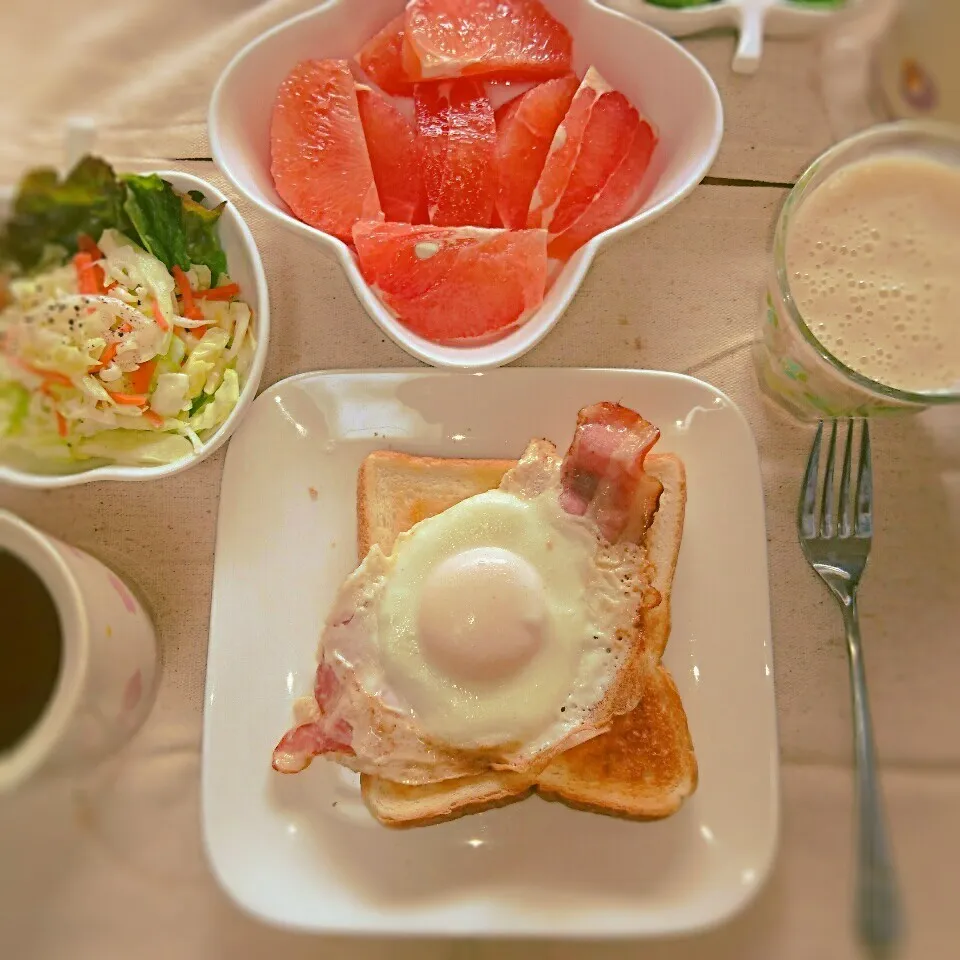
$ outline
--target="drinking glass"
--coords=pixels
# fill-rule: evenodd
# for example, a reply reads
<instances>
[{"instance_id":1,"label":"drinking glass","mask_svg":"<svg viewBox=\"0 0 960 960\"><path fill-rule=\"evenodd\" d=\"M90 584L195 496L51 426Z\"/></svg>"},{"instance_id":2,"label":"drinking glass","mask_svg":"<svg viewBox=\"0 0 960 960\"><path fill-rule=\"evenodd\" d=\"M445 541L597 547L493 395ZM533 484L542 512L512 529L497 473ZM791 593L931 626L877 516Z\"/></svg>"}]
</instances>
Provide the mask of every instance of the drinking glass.
<instances>
[{"instance_id":1,"label":"drinking glass","mask_svg":"<svg viewBox=\"0 0 960 960\"><path fill-rule=\"evenodd\" d=\"M754 356L760 387L767 397L801 420L852 416L859 417L918 411L932 405L960 402L960 383L946 390L912 391L897 389L865 377L842 362L820 343L800 313L792 295L786 260L787 241L794 216L817 187L836 171L854 162L885 155L912 155L960 166L960 127L925 121L904 121L872 127L837 144L814 161L791 190L780 213L774 238L773 261L759 331L754 344Z\"/></svg>"}]
</instances>

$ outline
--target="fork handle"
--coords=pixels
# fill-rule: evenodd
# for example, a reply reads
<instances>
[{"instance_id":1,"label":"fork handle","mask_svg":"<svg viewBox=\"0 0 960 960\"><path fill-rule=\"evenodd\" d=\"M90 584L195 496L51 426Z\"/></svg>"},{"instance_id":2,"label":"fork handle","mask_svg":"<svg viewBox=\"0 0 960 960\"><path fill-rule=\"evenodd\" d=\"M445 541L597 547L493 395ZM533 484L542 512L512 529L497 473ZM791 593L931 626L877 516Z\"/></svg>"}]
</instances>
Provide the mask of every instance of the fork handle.
<instances>
[{"instance_id":1,"label":"fork handle","mask_svg":"<svg viewBox=\"0 0 960 960\"><path fill-rule=\"evenodd\" d=\"M900 907L886 833L880 788L877 781L874 742L861 646L856 596L853 595L843 608L849 659L853 707L856 765L856 793L858 813L858 848L857 923L861 938L876 956L885 955L899 940L901 925Z\"/></svg>"}]
</instances>

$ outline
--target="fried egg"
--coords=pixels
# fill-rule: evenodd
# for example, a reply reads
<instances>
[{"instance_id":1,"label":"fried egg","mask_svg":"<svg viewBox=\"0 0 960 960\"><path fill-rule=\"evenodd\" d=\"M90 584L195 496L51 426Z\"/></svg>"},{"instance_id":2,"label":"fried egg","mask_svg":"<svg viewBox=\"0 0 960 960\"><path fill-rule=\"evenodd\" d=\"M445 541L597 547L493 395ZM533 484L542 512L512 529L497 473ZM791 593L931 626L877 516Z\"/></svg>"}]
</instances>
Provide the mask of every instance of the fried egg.
<instances>
[{"instance_id":1,"label":"fried egg","mask_svg":"<svg viewBox=\"0 0 960 960\"><path fill-rule=\"evenodd\" d=\"M622 677L629 668L647 582L644 550L635 543L608 544L590 517L571 515L560 506L561 462L551 444L538 440L497 489L466 499L398 536L390 556L375 546L340 589L321 639L315 716L323 715L325 732L341 729L344 745L322 748L353 769L409 783L431 782L493 769L538 770L561 751L603 732L615 714L631 709L635 703L622 702Z\"/></svg>"}]
</instances>

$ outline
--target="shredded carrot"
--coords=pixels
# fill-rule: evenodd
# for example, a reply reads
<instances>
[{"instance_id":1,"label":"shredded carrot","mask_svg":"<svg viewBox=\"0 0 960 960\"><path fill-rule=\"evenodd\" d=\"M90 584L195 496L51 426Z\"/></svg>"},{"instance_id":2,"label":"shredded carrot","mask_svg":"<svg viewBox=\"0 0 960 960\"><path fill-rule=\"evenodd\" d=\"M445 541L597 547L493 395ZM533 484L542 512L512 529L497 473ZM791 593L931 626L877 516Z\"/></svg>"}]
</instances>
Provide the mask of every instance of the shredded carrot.
<instances>
[{"instance_id":1,"label":"shredded carrot","mask_svg":"<svg viewBox=\"0 0 960 960\"><path fill-rule=\"evenodd\" d=\"M136 395L119 392L107 391L114 402L119 405L140 406L146 406L148 401L148 397L144 395Z\"/></svg>"},{"instance_id":2,"label":"shredded carrot","mask_svg":"<svg viewBox=\"0 0 960 960\"><path fill-rule=\"evenodd\" d=\"M158 428L163 426L165 421L163 417L154 411L148 408L143 411L142 416L154 426Z\"/></svg>"},{"instance_id":3,"label":"shredded carrot","mask_svg":"<svg viewBox=\"0 0 960 960\"><path fill-rule=\"evenodd\" d=\"M189 283L189 279L179 265L174 265L172 271L182 303L182 315L189 319L198 320L203 319L203 313L194 301L194 295Z\"/></svg>"},{"instance_id":4,"label":"shredded carrot","mask_svg":"<svg viewBox=\"0 0 960 960\"><path fill-rule=\"evenodd\" d=\"M89 234L82 233L77 236L78 249L82 252L89 254L95 260L100 260L104 258L104 255L94 240Z\"/></svg>"},{"instance_id":5,"label":"shredded carrot","mask_svg":"<svg viewBox=\"0 0 960 960\"><path fill-rule=\"evenodd\" d=\"M145 394L149 389L158 360L154 359L143 363L134 371L129 376L129 381L131 389L135 394Z\"/></svg>"},{"instance_id":6,"label":"shredded carrot","mask_svg":"<svg viewBox=\"0 0 960 960\"><path fill-rule=\"evenodd\" d=\"M54 410L57 424L57 430L58 434L61 438L65 438L68 433L68 424L66 419L58 410Z\"/></svg>"},{"instance_id":7,"label":"shredded carrot","mask_svg":"<svg viewBox=\"0 0 960 960\"><path fill-rule=\"evenodd\" d=\"M151 298L151 303L154 316L157 323L163 331L169 330L169 325L163 315L157 298L155 296Z\"/></svg>"},{"instance_id":8,"label":"shredded carrot","mask_svg":"<svg viewBox=\"0 0 960 960\"><path fill-rule=\"evenodd\" d=\"M209 328L210 330L210 325L206 325L193 328L189 331L192 335L201 340L204 335Z\"/></svg>"},{"instance_id":9,"label":"shredded carrot","mask_svg":"<svg viewBox=\"0 0 960 960\"><path fill-rule=\"evenodd\" d=\"M78 289L81 294L95 295L103 293L103 272L95 263L91 254L84 252L79 252L73 258L73 264L77 275Z\"/></svg>"},{"instance_id":10,"label":"shredded carrot","mask_svg":"<svg viewBox=\"0 0 960 960\"><path fill-rule=\"evenodd\" d=\"M99 362L101 367L105 367L110 364L117 354L119 344L115 341L107 344L101 354Z\"/></svg>"},{"instance_id":11,"label":"shredded carrot","mask_svg":"<svg viewBox=\"0 0 960 960\"><path fill-rule=\"evenodd\" d=\"M55 371L46 370L35 366L18 358L9 358L23 369L43 379L47 384L51 383L66 386L72 386L72 381L65 375Z\"/></svg>"},{"instance_id":12,"label":"shredded carrot","mask_svg":"<svg viewBox=\"0 0 960 960\"><path fill-rule=\"evenodd\" d=\"M230 283L203 291L195 291L193 295L198 299L203 299L219 301L225 301L231 299L239 294L239 286L235 283Z\"/></svg>"},{"instance_id":13,"label":"shredded carrot","mask_svg":"<svg viewBox=\"0 0 960 960\"><path fill-rule=\"evenodd\" d=\"M112 281L104 287L104 292L108 293L115 289L119 285L117 281Z\"/></svg>"}]
</instances>

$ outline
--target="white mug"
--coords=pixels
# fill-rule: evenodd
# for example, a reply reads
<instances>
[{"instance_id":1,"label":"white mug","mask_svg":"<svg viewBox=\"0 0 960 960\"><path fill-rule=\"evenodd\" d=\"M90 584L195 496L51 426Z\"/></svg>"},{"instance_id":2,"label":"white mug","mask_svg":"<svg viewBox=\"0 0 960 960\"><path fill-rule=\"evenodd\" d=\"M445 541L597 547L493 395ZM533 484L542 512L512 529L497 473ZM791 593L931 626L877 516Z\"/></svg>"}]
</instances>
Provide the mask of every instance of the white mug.
<instances>
[{"instance_id":1,"label":"white mug","mask_svg":"<svg viewBox=\"0 0 960 960\"><path fill-rule=\"evenodd\" d=\"M13 746L0 753L0 795L39 774L73 772L87 768L120 747L139 728L151 708L158 672L156 636L151 620L129 588L111 570L85 552L41 532L9 512L0 509L0 549L11 554L39 577L59 615L61 651L58 675L51 694L37 721ZM3 641L3 624L0 610L0 645Z\"/></svg>"}]
</instances>

